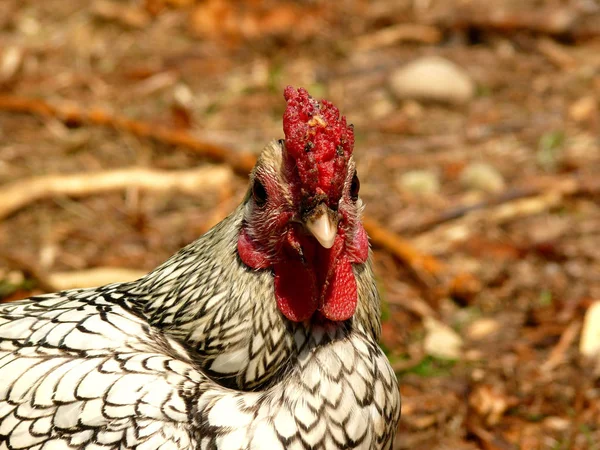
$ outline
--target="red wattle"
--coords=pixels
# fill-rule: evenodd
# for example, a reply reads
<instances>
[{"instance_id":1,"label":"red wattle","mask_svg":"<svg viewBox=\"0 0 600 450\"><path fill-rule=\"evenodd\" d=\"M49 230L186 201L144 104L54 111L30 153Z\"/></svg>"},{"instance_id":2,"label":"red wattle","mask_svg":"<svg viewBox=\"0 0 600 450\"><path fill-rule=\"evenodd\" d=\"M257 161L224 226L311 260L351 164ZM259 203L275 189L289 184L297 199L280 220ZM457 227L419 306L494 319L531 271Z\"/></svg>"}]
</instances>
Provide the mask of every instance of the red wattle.
<instances>
[{"instance_id":1,"label":"red wattle","mask_svg":"<svg viewBox=\"0 0 600 450\"><path fill-rule=\"evenodd\" d=\"M288 260L277 264L273 267L275 276L274 282L275 294L278 307L281 313L288 319L295 322L301 322L310 318L317 309L317 301L318 293L316 279L313 271L298 260Z\"/></svg>"},{"instance_id":2,"label":"red wattle","mask_svg":"<svg viewBox=\"0 0 600 450\"><path fill-rule=\"evenodd\" d=\"M288 244L291 250L289 256L282 261L270 261L266 254L260 250L247 234L246 230L242 229L239 235L237 246L241 260L248 266L254 269L272 268L274 275L274 291L278 309L289 321L300 322L310 319L318 309L325 318L334 321L346 321L354 315L357 305L357 287L352 264L366 261L368 254L368 238L363 227L359 226L350 246L345 246L345 238L339 233L332 248L327 250L322 248L316 241L301 242L294 233L288 234ZM305 262L293 256L298 247L304 249Z\"/></svg>"},{"instance_id":3,"label":"red wattle","mask_svg":"<svg viewBox=\"0 0 600 450\"><path fill-rule=\"evenodd\" d=\"M349 319L354 315L357 304L357 286L351 263L345 254L338 259L333 276L329 283L320 308L320 312L328 319L334 321L343 321Z\"/></svg>"}]
</instances>

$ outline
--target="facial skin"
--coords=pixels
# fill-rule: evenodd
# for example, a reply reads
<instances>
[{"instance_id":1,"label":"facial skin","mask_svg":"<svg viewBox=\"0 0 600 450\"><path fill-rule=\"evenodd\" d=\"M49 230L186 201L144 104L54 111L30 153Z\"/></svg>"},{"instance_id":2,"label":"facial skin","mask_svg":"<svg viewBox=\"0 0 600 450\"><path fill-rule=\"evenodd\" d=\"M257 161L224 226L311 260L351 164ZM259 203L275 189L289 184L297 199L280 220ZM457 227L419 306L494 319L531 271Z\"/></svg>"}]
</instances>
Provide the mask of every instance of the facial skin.
<instances>
[{"instance_id":1,"label":"facial skin","mask_svg":"<svg viewBox=\"0 0 600 450\"><path fill-rule=\"evenodd\" d=\"M290 176L294 169L286 156L285 144L280 141L280 152L269 153L259 161L251 179L251 189L245 212L245 222L238 241L238 249L241 259L250 267L256 269L272 269L275 277L275 292L279 310L291 321L305 321L318 312L327 319L336 321L345 320L352 316L356 307L356 283L351 264L365 262L368 255L368 239L359 219L363 204L358 197L359 183L352 157L347 163L339 198L327 198L308 208L296 199L294 192L298 178Z\"/></svg>"}]
</instances>

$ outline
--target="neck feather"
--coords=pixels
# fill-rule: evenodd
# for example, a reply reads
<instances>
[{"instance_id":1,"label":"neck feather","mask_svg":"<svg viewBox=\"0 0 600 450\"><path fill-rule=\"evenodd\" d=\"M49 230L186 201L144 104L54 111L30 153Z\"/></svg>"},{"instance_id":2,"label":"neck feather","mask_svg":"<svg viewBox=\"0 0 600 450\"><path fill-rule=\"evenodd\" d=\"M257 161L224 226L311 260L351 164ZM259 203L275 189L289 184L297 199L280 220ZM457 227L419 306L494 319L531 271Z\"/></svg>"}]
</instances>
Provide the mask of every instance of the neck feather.
<instances>
[{"instance_id":1,"label":"neck feather","mask_svg":"<svg viewBox=\"0 0 600 450\"><path fill-rule=\"evenodd\" d=\"M313 331L311 322L296 324L287 321L278 311L274 297L273 276L269 270L254 270L247 267L237 255L237 241L242 223L244 208L243 203L233 213L196 241L184 248L152 272L136 282L124 285L131 308L151 323L184 344L197 363L212 377L227 386L242 389L255 389L275 381L298 352L297 341L298 333L309 336ZM377 341L380 332L379 311L379 297L374 283L370 262L353 266L357 281L359 302L355 316L348 321L331 325L363 334Z\"/></svg>"}]
</instances>

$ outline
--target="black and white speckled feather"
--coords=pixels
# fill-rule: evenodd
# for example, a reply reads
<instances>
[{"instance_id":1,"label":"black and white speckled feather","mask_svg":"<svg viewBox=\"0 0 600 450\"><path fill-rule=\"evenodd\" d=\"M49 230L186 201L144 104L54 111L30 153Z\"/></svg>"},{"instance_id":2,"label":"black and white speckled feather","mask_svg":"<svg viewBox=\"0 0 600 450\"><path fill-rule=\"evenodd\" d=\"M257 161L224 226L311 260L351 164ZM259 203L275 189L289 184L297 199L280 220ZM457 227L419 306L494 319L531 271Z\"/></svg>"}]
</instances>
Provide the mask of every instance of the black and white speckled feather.
<instances>
[{"instance_id":1,"label":"black and white speckled feather","mask_svg":"<svg viewBox=\"0 0 600 450\"><path fill-rule=\"evenodd\" d=\"M241 224L243 207L239 207L233 214L195 242L183 249L157 269L136 283L124 285L116 288L126 296L128 305L152 324L194 350L194 359L211 377L232 388L255 389L263 385L276 376L292 352L293 343L284 321L273 304L273 276L266 271L259 272L248 269L240 260L236 252L236 242Z\"/></svg>"},{"instance_id":2,"label":"black and white speckled feather","mask_svg":"<svg viewBox=\"0 0 600 450\"><path fill-rule=\"evenodd\" d=\"M286 320L277 309L273 297L273 276L268 270L250 271L238 258L235 244L246 209L242 204L234 213L201 238L179 252L159 268L138 281L90 289L61 292L0 306L0 450L117 449L209 449L220 450L251 449L391 449L400 410L400 400L395 375L376 343L379 336L379 300L369 262L353 266L358 288L358 307L353 318L344 322L293 323ZM279 143L270 144L260 158L278 164Z\"/></svg>"}]
</instances>

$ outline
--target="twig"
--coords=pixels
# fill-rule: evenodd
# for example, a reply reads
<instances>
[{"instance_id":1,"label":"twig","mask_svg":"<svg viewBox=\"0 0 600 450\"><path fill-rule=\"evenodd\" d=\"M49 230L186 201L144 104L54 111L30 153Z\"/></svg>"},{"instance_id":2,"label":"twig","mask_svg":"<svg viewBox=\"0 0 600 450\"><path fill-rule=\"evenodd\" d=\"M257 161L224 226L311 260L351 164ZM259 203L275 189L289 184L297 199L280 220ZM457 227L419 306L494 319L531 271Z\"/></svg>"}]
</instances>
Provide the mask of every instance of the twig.
<instances>
[{"instance_id":1,"label":"twig","mask_svg":"<svg viewBox=\"0 0 600 450\"><path fill-rule=\"evenodd\" d=\"M485 429L479 425L475 424L473 420L467 420L467 427L468 431L477 437L481 442L483 446L482 448L486 450L516 450L515 446L508 442L501 436L499 436Z\"/></svg>"},{"instance_id":2,"label":"twig","mask_svg":"<svg viewBox=\"0 0 600 450\"><path fill-rule=\"evenodd\" d=\"M17 181L0 187L0 220L33 202L42 199L60 195L79 197L91 194L95 194L127 188L138 188L155 191L177 190L193 194L200 192L218 189L231 182L232 174L228 168L221 166L205 166L197 169L182 171L163 171L141 168L137 168L65 175L53 175L37 176Z\"/></svg>"},{"instance_id":3,"label":"twig","mask_svg":"<svg viewBox=\"0 0 600 450\"><path fill-rule=\"evenodd\" d=\"M182 130L174 130L157 124L130 119L119 115L113 115L106 111L98 108L86 110L74 105L53 105L42 100L10 95L0 95L0 110L33 114L45 117L55 117L66 123L101 125L128 132L140 137L153 139L166 144L181 146L210 159L228 164L235 171L243 175L247 175L255 164L256 158L255 154L244 152L237 152L210 142L203 141L191 134Z\"/></svg>"},{"instance_id":4,"label":"twig","mask_svg":"<svg viewBox=\"0 0 600 450\"><path fill-rule=\"evenodd\" d=\"M54 292L68 289L94 287L116 282L120 282L133 281L143 276L148 272L122 268L105 267L65 272L48 273L39 266L37 261L33 261L20 253L9 253L1 256L0 259L5 262L7 266L25 273L36 282L38 288L46 292Z\"/></svg>"},{"instance_id":5,"label":"twig","mask_svg":"<svg viewBox=\"0 0 600 450\"><path fill-rule=\"evenodd\" d=\"M600 191L600 180L570 177L549 177L527 180L523 183L524 187L511 189L494 197L472 205L455 207L442 212L436 216L405 230L421 234L419 239L425 241L431 240L428 236L433 235L437 236L441 233L457 236L464 240L469 236L462 231L466 228L474 229L473 224L477 222L496 223L504 223L513 219L539 213L554 207L563 201L565 197L586 194L593 194ZM456 222L446 227L433 229L451 220ZM431 229L431 233L423 234Z\"/></svg>"},{"instance_id":6,"label":"twig","mask_svg":"<svg viewBox=\"0 0 600 450\"><path fill-rule=\"evenodd\" d=\"M540 213L560 204L565 196L600 191L600 182L595 180L579 179L571 177L558 179L551 177L529 182L530 186L506 192L497 197L471 206L461 207L446 211L419 226L419 231L430 229L445 222L454 221L447 226L433 229L430 233L423 233L415 239L419 247L433 249L442 242L447 245L466 240L472 231L477 229L475 224L481 222L505 223L515 218ZM440 295L448 294L461 298L469 298L481 289L480 283L473 275L461 272L448 281L448 270L440 261L416 248L370 219L365 217L364 224L373 244L383 247L409 266L420 280L430 289L434 287L443 287Z\"/></svg>"},{"instance_id":7,"label":"twig","mask_svg":"<svg viewBox=\"0 0 600 450\"><path fill-rule=\"evenodd\" d=\"M420 298L415 296L408 296L400 294L395 287L395 283L391 285L388 285L386 298L386 302L400 307L423 319L427 317L436 317L436 313L429 304Z\"/></svg>"},{"instance_id":8,"label":"twig","mask_svg":"<svg viewBox=\"0 0 600 450\"><path fill-rule=\"evenodd\" d=\"M408 231L412 233L422 233L444 223L461 218L470 213L519 199L533 196L539 193L538 189L529 186L522 189L511 189L496 196L471 205L461 206L454 207L443 211L436 215L416 224L405 227L402 231Z\"/></svg>"},{"instance_id":9,"label":"twig","mask_svg":"<svg viewBox=\"0 0 600 450\"><path fill-rule=\"evenodd\" d=\"M384 228L374 220L364 217L363 223L372 243L386 250L408 266L422 283L438 298L449 295L465 298L470 297L480 290L480 283L470 274L464 272L451 276L448 267L433 256L419 251L415 247L392 232Z\"/></svg>"},{"instance_id":10,"label":"twig","mask_svg":"<svg viewBox=\"0 0 600 450\"><path fill-rule=\"evenodd\" d=\"M435 258L429 255L424 254L418 251L411 245L392 232L384 228L378 223L372 219L365 217L363 221L364 226L373 244L384 248L401 260L408 262L408 265L419 272L424 272L433 276L438 276L443 269L443 264Z\"/></svg>"},{"instance_id":11,"label":"twig","mask_svg":"<svg viewBox=\"0 0 600 450\"><path fill-rule=\"evenodd\" d=\"M49 279L47 273L38 265L37 261L33 261L25 256L23 253L17 252L19 253L7 253L0 255L0 260L4 261L8 267L25 273L36 282L38 288L46 292L53 292L58 290Z\"/></svg>"},{"instance_id":12,"label":"twig","mask_svg":"<svg viewBox=\"0 0 600 450\"><path fill-rule=\"evenodd\" d=\"M597 15L586 15L572 8L558 8L553 6L548 8L528 9L513 9L470 7L454 9L430 18L428 22L445 29L472 29L489 30L501 32L510 32L521 31L552 36L568 36L574 39L589 39L600 35Z\"/></svg>"},{"instance_id":13,"label":"twig","mask_svg":"<svg viewBox=\"0 0 600 450\"><path fill-rule=\"evenodd\" d=\"M541 369L542 373L547 373L551 371L561 363L565 361L565 354L578 335L581 327L581 321L575 320L567 327L560 337L559 341L550 353L550 355L546 361L542 364Z\"/></svg>"},{"instance_id":14,"label":"twig","mask_svg":"<svg viewBox=\"0 0 600 450\"><path fill-rule=\"evenodd\" d=\"M503 224L515 219L542 213L559 205L564 197L552 191L536 197L521 199L508 203L499 205L490 209L474 211L455 221L418 236L415 241L419 247L431 251L443 251L453 245L468 240L473 232L479 230L478 224Z\"/></svg>"},{"instance_id":15,"label":"twig","mask_svg":"<svg viewBox=\"0 0 600 450\"><path fill-rule=\"evenodd\" d=\"M391 363L393 369L396 373L408 371L416 367L423 362L423 358L426 356L422 350L418 350L412 353L409 359L405 360L401 360L395 361ZM403 408L403 414L406 414L406 412Z\"/></svg>"},{"instance_id":16,"label":"twig","mask_svg":"<svg viewBox=\"0 0 600 450\"><path fill-rule=\"evenodd\" d=\"M76 288L84 288L100 286L111 283L133 281L143 276L148 272L123 268L103 267L90 269L66 272L58 272L47 275L47 279L55 290L64 290Z\"/></svg>"},{"instance_id":17,"label":"twig","mask_svg":"<svg viewBox=\"0 0 600 450\"><path fill-rule=\"evenodd\" d=\"M442 39L442 33L436 27L420 24L405 24L391 26L359 37L356 41L354 50L365 51L381 47L391 46L399 42L410 41L428 44L434 44L438 42Z\"/></svg>"},{"instance_id":18,"label":"twig","mask_svg":"<svg viewBox=\"0 0 600 450\"><path fill-rule=\"evenodd\" d=\"M549 38L541 38L537 44L537 48L540 53L545 56L548 60L559 68L564 69L571 69L577 66L578 62L576 58L563 46Z\"/></svg>"}]
</instances>

